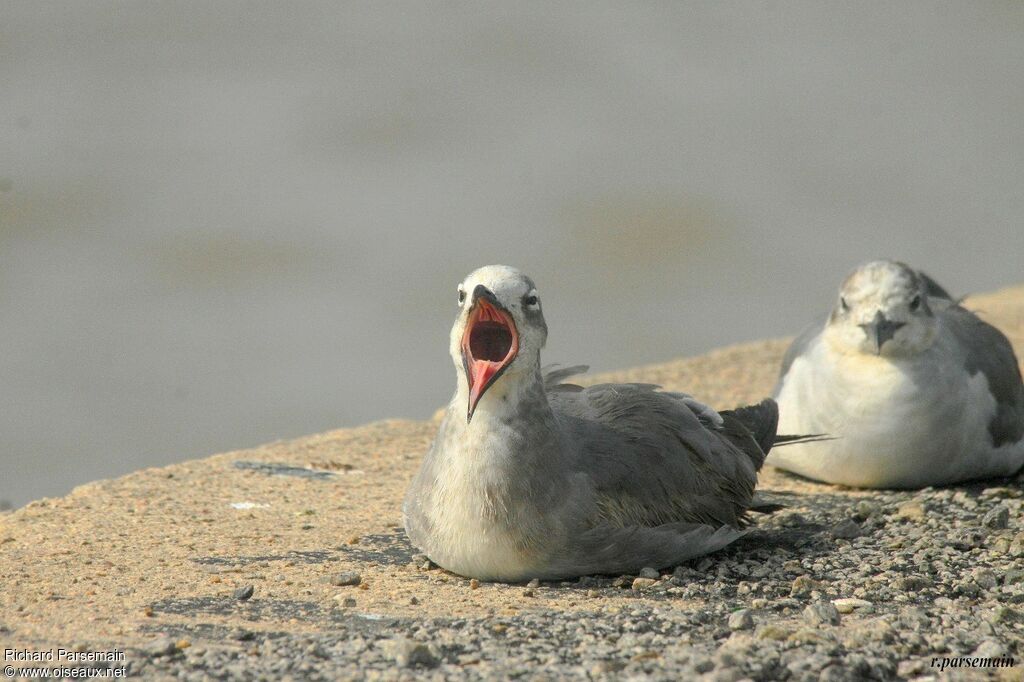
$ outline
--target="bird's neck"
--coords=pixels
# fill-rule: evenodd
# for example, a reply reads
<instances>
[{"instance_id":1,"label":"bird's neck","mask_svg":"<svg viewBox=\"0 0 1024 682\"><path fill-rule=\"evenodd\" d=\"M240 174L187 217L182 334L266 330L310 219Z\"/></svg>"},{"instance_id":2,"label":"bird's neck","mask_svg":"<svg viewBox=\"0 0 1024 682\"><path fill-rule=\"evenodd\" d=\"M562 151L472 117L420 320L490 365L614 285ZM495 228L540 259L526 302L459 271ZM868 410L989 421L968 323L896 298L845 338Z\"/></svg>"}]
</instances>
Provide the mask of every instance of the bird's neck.
<instances>
[{"instance_id":1,"label":"bird's neck","mask_svg":"<svg viewBox=\"0 0 1024 682\"><path fill-rule=\"evenodd\" d=\"M467 419L469 389L465 380L461 379L446 416L451 435L465 445L462 451L480 462L498 466L507 465L520 467L542 451L550 452L558 446L557 424L543 387L543 382L539 369L502 376L480 399L470 421Z\"/></svg>"},{"instance_id":2,"label":"bird's neck","mask_svg":"<svg viewBox=\"0 0 1024 682\"><path fill-rule=\"evenodd\" d=\"M470 423L520 418L550 411L539 368L530 368L513 372L508 372L487 389L477 404ZM461 409L464 418L468 412L469 388L468 383L464 376L460 376L452 403L450 407L453 412Z\"/></svg>"}]
</instances>

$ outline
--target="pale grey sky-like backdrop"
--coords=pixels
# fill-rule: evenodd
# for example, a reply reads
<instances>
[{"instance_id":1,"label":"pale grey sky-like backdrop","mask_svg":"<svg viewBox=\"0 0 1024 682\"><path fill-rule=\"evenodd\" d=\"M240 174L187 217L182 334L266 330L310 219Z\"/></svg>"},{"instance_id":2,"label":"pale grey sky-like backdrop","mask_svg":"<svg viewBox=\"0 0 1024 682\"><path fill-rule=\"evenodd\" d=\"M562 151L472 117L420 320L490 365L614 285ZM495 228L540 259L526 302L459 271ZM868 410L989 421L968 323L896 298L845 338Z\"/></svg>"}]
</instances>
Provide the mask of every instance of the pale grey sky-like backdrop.
<instances>
[{"instance_id":1,"label":"pale grey sky-like backdrop","mask_svg":"<svg viewBox=\"0 0 1024 682\"><path fill-rule=\"evenodd\" d=\"M840 278L860 260L893 255L927 270L954 293L986 290L1024 281L1024 4L1016 2L715 2L646 3L48 2L11 0L0 4L0 498L16 504L130 470L392 416L424 418L449 398L455 378L446 347L458 280L477 265L500 262L518 266L537 280L551 332L545 361L589 364L600 371L695 354L723 344L794 333L831 303Z\"/></svg>"}]
</instances>

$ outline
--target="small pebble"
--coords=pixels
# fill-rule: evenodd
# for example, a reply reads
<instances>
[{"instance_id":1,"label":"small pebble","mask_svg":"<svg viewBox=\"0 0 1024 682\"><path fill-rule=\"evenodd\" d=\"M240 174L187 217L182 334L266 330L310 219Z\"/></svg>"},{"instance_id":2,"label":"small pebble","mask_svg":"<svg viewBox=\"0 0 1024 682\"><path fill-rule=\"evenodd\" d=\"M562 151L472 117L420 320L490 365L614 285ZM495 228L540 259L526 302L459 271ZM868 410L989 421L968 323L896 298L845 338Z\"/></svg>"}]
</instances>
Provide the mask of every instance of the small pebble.
<instances>
[{"instance_id":1,"label":"small pebble","mask_svg":"<svg viewBox=\"0 0 1024 682\"><path fill-rule=\"evenodd\" d=\"M995 530L1000 530L1008 528L1009 524L1009 510L1007 506L1001 504L988 512L983 518L982 524L986 527Z\"/></svg>"},{"instance_id":2,"label":"small pebble","mask_svg":"<svg viewBox=\"0 0 1024 682\"><path fill-rule=\"evenodd\" d=\"M249 600L254 595L254 586L250 584L238 588L233 592L233 596L236 600L243 601Z\"/></svg>"},{"instance_id":3,"label":"small pebble","mask_svg":"<svg viewBox=\"0 0 1024 682\"><path fill-rule=\"evenodd\" d=\"M897 509L896 514L897 518L913 521L919 521L925 518L925 509L922 503L915 500L913 500L900 505Z\"/></svg>"},{"instance_id":4,"label":"small pebble","mask_svg":"<svg viewBox=\"0 0 1024 682\"><path fill-rule=\"evenodd\" d=\"M694 670L698 673L702 674L710 672L714 667L715 663L709 657L697 656L693 661Z\"/></svg>"},{"instance_id":5,"label":"small pebble","mask_svg":"<svg viewBox=\"0 0 1024 682\"><path fill-rule=\"evenodd\" d=\"M908 575L897 580L895 584L898 589L905 592L913 592L932 587L932 582L926 577L918 575Z\"/></svg>"},{"instance_id":6,"label":"small pebble","mask_svg":"<svg viewBox=\"0 0 1024 682\"><path fill-rule=\"evenodd\" d=\"M602 660L593 665L590 671L593 676L602 676L611 673L616 673L621 671L628 665L624 662L612 660Z\"/></svg>"},{"instance_id":7,"label":"small pebble","mask_svg":"<svg viewBox=\"0 0 1024 682\"><path fill-rule=\"evenodd\" d=\"M1008 546L1007 552L1010 556L1017 557L1024 557L1024 533L1017 533Z\"/></svg>"},{"instance_id":8,"label":"small pebble","mask_svg":"<svg viewBox=\"0 0 1024 682\"><path fill-rule=\"evenodd\" d=\"M323 648L323 647L316 643L311 643L303 652L305 656L310 656L321 659L327 659L331 657Z\"/></svg>"},{"instance_id":9,"label":"small pebble","mask_svg":"<svg viewBox=\"0 0 1024 682\"><path fill-rule=\"evenodd\" d=\"M984 489L981 493L981 497L1010 498L1016 498L1021 497L1024 491L1015 488L1003 487L993 487Z\"/></svg>"},{"instance_id":10,"label":"small pebble","mask_svg":"<svg viewBox=\"0 0 1024 682\"><path fill-rule=\"evenodd\" d=\"M971 655L973 657L992 659L997 659L1006 655L1006 648L1000 642L990 639L982 642L974 651Z\"/></svg>"},{"instance_id":11,"label":"small pebble","mask_svg":"<svg viewBox=\"0 0 1024 682\"><path fill-rule=\"evenodd\" d=\"M659 571L649 567L646 567L641 569L639 573L639 577L644 578L657 580L661 577Z\"/></svg>"},{"instance_id":12,"label":"small pebble","mask_svg":"<svg viewBox=\"0 0 1024 682\"><path fill-rule=\"evenodd\" d=\"M469 588L472 590L477 590L480 586L480 584L478 580L474 578L469 581Z\"/></svg>"},{"instance_id":13,"label":"small pebble","mask_svg":"<svg viewBox=\"0 0 1024 682\"><path fill-rule=\"evenodd\" d=\"M847 614L851 613L855 610L873 606L871 602L866 600L855 598L840 598L832 601L832 602L839 614Z\"/></svg>"},{"instance_id":14,"label":"small pebble","mask_svg":"<svg viewBox=\"0 0 1024 682\"><path fill-rule=\"evenodd\" d=\"M437 567L425 554L414 554L412 557L412 564L421 570L431 570Z\"/></svg>"},{"instance_id":15,"label":"small pebble","mask_svg":"<svg viewBox=\"0 0 1024 682\"><path fill-rule=\"evenodd\" d=\"M728 618L728 626L730 630L735 631L749 630L753 627L754 621L750 610L746 609L741 609L730 614Z\"/></svg>"},{"instance_id":16,"label":"small pebble","mask_svg":"<svg viewBox=\"0 0 1024 682\"><path fill-rule=\"evenodd\" d=\"M811 592L820 588L820 584L816 581L805 575L800 575L791 583L790 596L797 597L809 596Z\"/></svg>"},{"instance_id":17,"label":"small pebble","mask_svg":"<svg viewBox=\"0 0 1024 682\"><path fill-rule=\"evenodd\" d=\"M840 539L853 539L861 535L861 526L852 520L847 519L833 527L832 532L833 538Z\"/></svg>"},{"instance_id":18,"label":"small pebble","mask_svg":"<svg viewBox=\"0 0 1024 682\"><path fill-rule=\"evenodd\" d=\"M347 571L332 575L329 578L329 583L334 586L359 586L362 580L361 575L357 572L351 571Z\"/></svg>"},{"instance_id":19,"label":"small pebble","mask_svg":"<svg viewBox=\"0 0 1024 682\"><path fill-rule=\"evenodd\" d=\"M994 572L989 569L980 567L971 570L971 577L976 584L985 590L990 590L995 588L998 584L998 579Z\"/></svg>"},{"instance_id":20,"label":"small pebble","mask_svg":"<svg viewBox=\"0 0 1024 682\"><path fill-rule=\"evenodd\" d=\"M146 654L153 657L171 656L177 653L178 649L174 641L170 637L161 635L157 637L148 643L143 647Z\"/></svg>"},{"instance_id":21,"label":"small pebble","mask_svg":"<svg viewBox=\"0 0 1024 682\"><path fill-rule=\"evenodd\" d=\"M975 548L980 547L984 539L984 535L980 531L970 528L965 528L957 531L950 536L950 543L953 547L962 551L968 551Z\"/></svg>"},{"instance_id":22,"label":"small pebble","mask_svg":"<svg viewBox=\"0 0 1024 682\"><path fill-rule=\"evenodd\" d=\"M860 519L864 520L877 515L880 513L880 509L877 504L866 500L861 500L855 505L856 516Z\"/></svg>"},{"instance_id":23,"label":"small pebble","mask_svg":"<svg viewBox=\"0 0 1024 682\"><path fill-rule=\"evenodd\" d=\"M1024 582L1024 569L1008 569L1003 575L1003 585L1013 585Z\"/></svg>"},{"instance_id":24,"label":"small pebble","mask_svg":"<svg viewBox=\"0 0 1024 682\"><path fill-rule=\"evenodd\" d=\"M756 639L779 641L785 641L794 631L787 626L781 624L769 623L758 628L755 634Z\"/></svg>"},{"instance_id":25,"label":"small pebble","mask_svg":"<svg viewBox=\"0 0 1024 682\"><path fill-rule=\"evenodd\" d=\"M432 668L438 665L439 661L427 644L417 642L401 637L392 640L387 644L392 656L399 667L408 668L419 667Z\"/></svg>"},{"instance_id":26,"label":"small pebble","mask_svg":"<svg viewBox=\"0 0 1024 682\"><path fill-rule=\"evenodd\" d=\"M841 617L836 606L829 602L816 602L809 605L804 609L803 614L804 620L811 625L839 625Z\"/></svg>"},{"instance_id":27,"label":"small pebble","mask_svg":"<svg viewBox=\"0 0 1024 682\"><path fill-rule=\"evenodd\" d=\"M696 580L700 577L692 568L685 566L678 566L673 570L672 577L680 582Z\"/></svg>"},{"instance_id":28,"label":"small pebble","mask_svg":"<svg viewBox=\"0 0 1024 682\"><path fill-rule=\"evenodd\" d=\"M987 619L989 622L999 624L1007 624L1024 623L1024 612L1006 605L999 605L991 612Z\"/></svg>"}]
</instances>

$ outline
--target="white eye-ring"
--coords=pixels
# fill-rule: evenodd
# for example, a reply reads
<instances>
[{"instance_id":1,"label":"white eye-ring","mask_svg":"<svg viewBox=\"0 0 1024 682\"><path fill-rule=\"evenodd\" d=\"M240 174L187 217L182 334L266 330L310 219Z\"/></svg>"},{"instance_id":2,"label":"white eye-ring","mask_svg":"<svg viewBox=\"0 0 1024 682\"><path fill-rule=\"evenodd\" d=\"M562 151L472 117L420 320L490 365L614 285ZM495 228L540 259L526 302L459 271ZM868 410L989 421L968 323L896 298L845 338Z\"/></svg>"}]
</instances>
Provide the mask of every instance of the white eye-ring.
<instances>
[{"instance_id":1,"label":"white eye-ring","mask_svg":"<svg viewBox=\"0 0 1024 682\"><path fill-rule=\"evenodd\" d=\"M528 308L535 309L540 307L540 301L537 295L536 290L531 290L523 299L524 305Z\"/></svg>"},{"instance_id":2,"label":"white eye-ring","mask_svg":"<svg viewBox=\"0 0 1024 682\"><path fill-rule=\"evenodd\" d=\"M465 301L466 295L464 288L460 285L458 289L458 303L461 307Z\"/></svg>"}]
</instances>

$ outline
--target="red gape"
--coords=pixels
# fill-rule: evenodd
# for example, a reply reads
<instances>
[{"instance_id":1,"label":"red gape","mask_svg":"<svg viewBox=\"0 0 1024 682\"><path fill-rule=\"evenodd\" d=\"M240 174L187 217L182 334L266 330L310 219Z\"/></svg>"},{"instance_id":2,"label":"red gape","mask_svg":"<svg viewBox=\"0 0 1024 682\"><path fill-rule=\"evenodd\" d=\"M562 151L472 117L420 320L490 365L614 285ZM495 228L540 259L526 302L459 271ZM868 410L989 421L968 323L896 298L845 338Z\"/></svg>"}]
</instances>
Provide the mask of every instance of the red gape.
<instances>
[{"instance_id":1,"label":"red gape","mask_svg":"<svg viewBox=\"0 0 1024 682\"><path fill-rule=\"evenodd\" d=\"M484 299L478 299L471 312L462 339L462 349L470 391L468 411L470 416L473 412L479 400L495 378L518 354L518 334L513 320L509 314ZM509 346L502 357L497 349L504 349L506 342Z\"/></svg>"}]
</instances>

